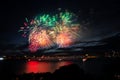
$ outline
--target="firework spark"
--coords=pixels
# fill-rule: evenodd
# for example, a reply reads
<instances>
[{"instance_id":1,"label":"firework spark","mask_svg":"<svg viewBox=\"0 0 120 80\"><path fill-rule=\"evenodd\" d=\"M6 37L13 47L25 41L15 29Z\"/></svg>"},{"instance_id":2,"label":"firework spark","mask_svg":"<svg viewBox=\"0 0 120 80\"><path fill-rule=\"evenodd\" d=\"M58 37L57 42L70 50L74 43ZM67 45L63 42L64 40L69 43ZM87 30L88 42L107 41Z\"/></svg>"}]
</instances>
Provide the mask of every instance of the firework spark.
<instances>
[{"instance_id":1,"label":"firework spark","mask_svg":"<svg viewBox=\"0 0 120 80\"><path fill-rule=\"evenodd\" d=\"M73 20L75 21L76 19L74 20L74 15L73 13L69 13L68 11L64 12L59 13L61 14L56 14L52 16L48 14L46 14L39 16L35 17L35 19L29 20L26 18L26 22L24 23L24 27L21 27L19 31L21 32L21 31L23 32L23 36L26 37L28 33L29 41L29 48L31 52L36 52L38 49L43 48L49 48L55 45L55 44L59 46L57 47L68 47L76 42L79 36L79 24L74 24Z\"/></svg>"},{"instance_id":2,"label":"firework spark","mask_svg":"<svg viewBox=\"0 0 120 80\"><path fill-rule=\"evenodd\" d=\"M42 29L43 30L39 29L32 29L34 30L30 33L29 38L29 43L33 45L33 46L37 46L35 48L39 49L38 48L38 47L41 48L48 48L52 46L53 45L53 41L52 41L50 36L48 34L46 30ZM33 48L33 52L34 51L34 47L30 47L29 47L32 52L32 48Z\"/></svg>"}]
</instances>

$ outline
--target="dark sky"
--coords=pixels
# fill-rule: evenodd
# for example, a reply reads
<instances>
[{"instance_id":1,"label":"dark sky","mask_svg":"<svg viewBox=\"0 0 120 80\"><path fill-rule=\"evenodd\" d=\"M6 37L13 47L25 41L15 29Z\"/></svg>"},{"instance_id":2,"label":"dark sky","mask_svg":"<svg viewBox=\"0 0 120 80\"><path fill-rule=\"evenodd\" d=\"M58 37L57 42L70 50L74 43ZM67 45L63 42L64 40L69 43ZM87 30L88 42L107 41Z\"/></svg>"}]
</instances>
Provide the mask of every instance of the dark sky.
<instances>
[{"instance_id":1,"label":"dark sky","mask_svg":"<svg viewBox=\"0 0 120 80\"><path fill-rule=\"evenodd\" d=\"M14 1L10 0L9 1L5 0L3 1L1 1L0 10L0 23L1 21L0 30L0 37L1 35L0 43L25 43L26 40L27 42L27 38L22 38L21 33L18 33L19 28L22 26L25 21L25 17L30 18L32 18L37 15L41 13L52 13L56 12L60 7L63 10L67 9L68 10L72 12L73 12L80 17L79 21L82 26L81 36L81 40L91 40L103 38L110 35L120 32L120 5L119 0L113 0L107 1L109 0L104 1L98 0L93 1L89 0L88 1L86 0L80 1L82 0L22 0L18 0Z\"/></svg>"}]
</instances>

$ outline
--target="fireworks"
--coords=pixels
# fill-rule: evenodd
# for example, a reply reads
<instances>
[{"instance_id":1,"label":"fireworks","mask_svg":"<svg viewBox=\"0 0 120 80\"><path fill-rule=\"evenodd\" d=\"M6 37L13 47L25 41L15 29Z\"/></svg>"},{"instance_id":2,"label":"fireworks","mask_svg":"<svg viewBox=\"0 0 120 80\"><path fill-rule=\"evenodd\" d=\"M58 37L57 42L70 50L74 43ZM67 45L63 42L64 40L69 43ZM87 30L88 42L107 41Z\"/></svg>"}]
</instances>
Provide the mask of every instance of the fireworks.
<instances>
[{"instance_id":1,"label":"fireworks","mask_svg":"<svg viewBox=\"0 0 120 80\"><path fill-rule=\"evenodd\" d=\"M31 52L35 52L39 49L49 48L55 45L56 45L61 48L68 47L76 42L79 36L79 28L80 28L79 24L74 24L73 20L74 21L76 20L75 15L66 11L67 12L61 12L60 14L56 14L52 16L48 14L45 14L40 16L34 17L36 18L29 21L26 17L26 22L24 23L24 27L20 27L20 30L18 30L23 32L23 37L27 37L28 35L29 39L29 49Z\"/></svg>"}]
</instances>

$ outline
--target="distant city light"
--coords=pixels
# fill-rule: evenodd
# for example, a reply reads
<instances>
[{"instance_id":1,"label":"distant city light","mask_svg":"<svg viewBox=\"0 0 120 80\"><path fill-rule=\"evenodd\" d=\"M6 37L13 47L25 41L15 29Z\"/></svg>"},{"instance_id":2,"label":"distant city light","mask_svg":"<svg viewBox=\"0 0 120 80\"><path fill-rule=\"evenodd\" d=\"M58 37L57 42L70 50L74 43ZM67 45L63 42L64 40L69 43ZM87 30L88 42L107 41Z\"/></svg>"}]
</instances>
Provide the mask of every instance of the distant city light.
<instances>
[{"instance_id":1,"label":"distant city light","mask_svg":"<svg viewBox=\"0 0 120 80\"><path fill-rule=\"evenodd\" d=\"M0 57L0 60L4 60L4 58L2 57Z\"/></svg>"},{"instance_id":2,"label":"distant city light","mask_svg":"<svg viewBox=\"0 0 120 80\"><path fill-rule=\"evenodd\" d=\"M84 63L87 59L88 58L83 58L82 60Z\"/></svg>"}]
</instances>

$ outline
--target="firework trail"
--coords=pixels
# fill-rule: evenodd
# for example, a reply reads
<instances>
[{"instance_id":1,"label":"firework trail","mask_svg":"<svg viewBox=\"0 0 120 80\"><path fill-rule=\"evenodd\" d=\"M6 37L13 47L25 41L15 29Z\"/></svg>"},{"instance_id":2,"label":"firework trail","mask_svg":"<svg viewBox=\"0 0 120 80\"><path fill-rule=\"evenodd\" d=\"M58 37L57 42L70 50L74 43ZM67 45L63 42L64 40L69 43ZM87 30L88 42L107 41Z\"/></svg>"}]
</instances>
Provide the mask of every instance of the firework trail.
<instances>
[{"instance_id":1,"label":"firework trail","mask_svg":"<svg viewBox=\"0 0 120 80\"><path fill-rule=\"evenodd\" d=\"M23 37L27 37L28 35L29 41L28 39L29 43L29 50L32 52L36 52L38 49L43 48L41 49L45 48L49 48L55 45L55 44L59 47L61 48L68 47L76 42L79 37L79 31L80 27L79 24L74 24L73 20L74 22L76 19L76 18L73 13L70 13L66 11L67 12L61 12L60 14L56 14L52 16L48 14L43 14L45 15L38 16L31 20L28 20L26 17L26 22L24 23L24 27L20 27L20 28L19 32L23 31Z\"/></svg>"}]
</instances>

